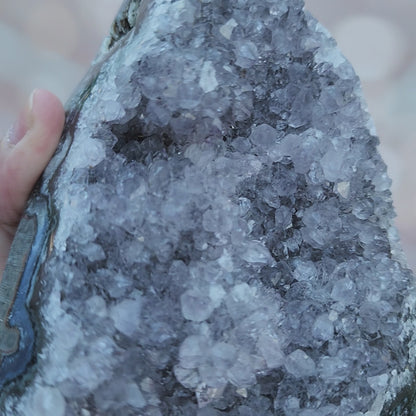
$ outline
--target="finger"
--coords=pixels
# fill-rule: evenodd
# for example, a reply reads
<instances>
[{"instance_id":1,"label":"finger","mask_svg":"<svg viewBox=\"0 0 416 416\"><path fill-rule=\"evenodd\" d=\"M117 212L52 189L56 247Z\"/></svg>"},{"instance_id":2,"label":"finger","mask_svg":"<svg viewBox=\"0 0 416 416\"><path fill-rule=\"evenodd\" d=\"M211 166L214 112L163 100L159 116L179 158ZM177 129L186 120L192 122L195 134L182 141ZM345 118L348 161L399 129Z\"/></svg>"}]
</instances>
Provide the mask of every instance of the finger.
<instances>
[{"instance_id":1,"label":"finger","mask_svg":"<svg viewBox=\"0 0 416 416\"><path fill-rule=\"evenodd\" d=\"M13 223L19 219L31 190L52 156L57 146L64 122L64 110L59 99L48 91L37 89L32 94L27 107L22 114L18 122L3 141L1 150L3 154L1 158L2 163L0 175L1 180L0 187L0 194L3 200L0 204L0 208L7 208L7 212L2 213L3 221Z\"/></svg>"}]
</instances>

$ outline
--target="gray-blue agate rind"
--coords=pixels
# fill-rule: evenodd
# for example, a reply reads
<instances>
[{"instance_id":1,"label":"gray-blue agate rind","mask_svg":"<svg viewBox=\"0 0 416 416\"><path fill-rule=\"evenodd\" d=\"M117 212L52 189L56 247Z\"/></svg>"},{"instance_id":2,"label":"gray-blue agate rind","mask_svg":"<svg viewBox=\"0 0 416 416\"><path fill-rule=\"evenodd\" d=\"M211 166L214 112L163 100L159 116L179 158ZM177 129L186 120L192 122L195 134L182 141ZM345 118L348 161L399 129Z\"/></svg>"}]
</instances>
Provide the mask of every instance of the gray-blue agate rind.
<instances>
[{"instance_id":1,"label":"gray-blue agate rind","mask_svg":"<svg viewBox=\"0 0 416 416\"><path fill-rule=\"evenodd\" d=\"M16 238L8 268L6 306L16 289L16 306L6 318L0 331L32 329L33 333L15 352L30 351L30 360L19 360L18 377L5 366L13 354L1 357L3 415L238 415L343 416L410 415L414 414L415 306L415 280L405 264L392 220L394 216L386 168L377 151L378 140L361 95L358 78L325 29L304 10L302 0L128 0L124 4L92 68L68 106L68 119L61 145L36 190ZM24 229L34 231L26 240L21 234ZM17 319L20 310L30 315Z\"/></svg>"}]
</instances>

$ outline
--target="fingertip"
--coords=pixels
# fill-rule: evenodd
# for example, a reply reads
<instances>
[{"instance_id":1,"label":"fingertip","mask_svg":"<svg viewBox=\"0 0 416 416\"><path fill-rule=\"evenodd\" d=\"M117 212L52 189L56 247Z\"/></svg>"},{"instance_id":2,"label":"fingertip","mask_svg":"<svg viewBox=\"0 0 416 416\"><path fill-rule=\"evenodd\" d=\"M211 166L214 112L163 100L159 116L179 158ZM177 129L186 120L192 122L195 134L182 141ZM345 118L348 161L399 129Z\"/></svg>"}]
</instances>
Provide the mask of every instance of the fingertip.
<instances>
[{"instance_id":1,"label":"fingertip","mask_svg":"<svg viewBox=\"0 0 416 416\"><path fill-rule=\"evenodd\" d=\"M29 106L32 117L32 126L30 130L36 130L40 137L41 135L55 138L62 130L65 119L65 114L63 106L59 98L49 91L42 89L35 89L30 96Z\"/></svg>"},{"instance_id":2,"label":"fingertip","mask_svg":"<svg viewBox=\"0 0 416 416\"><path fill-rule=\"evenodd\" d=\"M48 91L41 89L36 89L31 95L25 110L23 119L27 120L27 130L22 138L16 141L9 141L9 146L4 148L3 155L4 162L2 174L9 184L11 204L16 212L21 212L33 186L42 173L57 147L62 131L65 119L65 114L61 101L53 94Z\"/></svg>"},{"instance_id":3,"label":"fingertip","mask_svg":"<svg viewBox=\"0 0 416 416\"><path fill-rule=\"evenodd\" d=\"M65 119L65 115L63 106L60 100L53 94L47 90L39 89L35 89L30 96L28 108L29 127L25 135L17 145L14 152L19 153L25 153L32 161L36 169L43 168L57 147L62 131Z\"/></svg>"}]
</instances>

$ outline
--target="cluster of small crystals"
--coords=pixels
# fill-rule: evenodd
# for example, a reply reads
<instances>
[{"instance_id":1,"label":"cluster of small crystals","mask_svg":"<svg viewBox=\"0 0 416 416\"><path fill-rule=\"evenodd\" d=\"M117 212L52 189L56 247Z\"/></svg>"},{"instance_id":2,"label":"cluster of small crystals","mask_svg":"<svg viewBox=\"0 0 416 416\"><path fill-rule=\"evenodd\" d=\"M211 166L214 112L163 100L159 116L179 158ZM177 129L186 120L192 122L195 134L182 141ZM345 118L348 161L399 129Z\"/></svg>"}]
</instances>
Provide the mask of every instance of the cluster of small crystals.
<instances>
[{"instance_id":1,"label":"cluster of small crystals","mask_svg":"<svg viewBox=\"0 0 416 416\"><path fill-rule=\"evenodd\" d=\"M377 415L411 377L408 371L414 293L411 274L392 256L396 244L390 240L393 212L385 167L376 151L377 140L363 105L356 76L319 23L303 12L301 0L179 0L150 2L147 12L124 46L105 65L81 113L74 142L55 194L60 216L54 252L46 267L43 314L48 341L38 358L38 375L20 404L9 402L9 413L58 416L127 415L269 416Z\"/></svg>"}]
</instances>

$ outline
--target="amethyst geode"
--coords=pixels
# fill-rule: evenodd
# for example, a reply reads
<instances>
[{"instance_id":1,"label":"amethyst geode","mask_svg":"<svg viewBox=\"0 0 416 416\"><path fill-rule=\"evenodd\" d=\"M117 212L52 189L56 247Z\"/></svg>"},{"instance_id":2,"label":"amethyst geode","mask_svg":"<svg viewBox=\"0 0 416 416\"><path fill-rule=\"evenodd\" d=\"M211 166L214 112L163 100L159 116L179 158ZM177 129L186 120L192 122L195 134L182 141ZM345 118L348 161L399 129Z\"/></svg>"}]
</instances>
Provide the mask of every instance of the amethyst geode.
<instances>
[{"instance_id":1,"label":"amethyst geode","mask_svg":"<svg viewBox=\"0 0 416 416\"><path fill-rule=\"evenodd\" d=\"M378 140L361 95L359 80L325 29L304 10L302 0L132 0L125 2L111 32L85 81L68 105L68 121L61 145L28 207L27 218L39 217L54 221L30 255L41 255L41 265L32 269L29 311L34 332L33 357L22 375L4 385L3 415L83 415L314 416L414 415L415 307L415 279L406 267L392 222L394 215L386 168L376 149ZM35 200L47 201L38 209Z\"/></svg>"}]
</instances>

